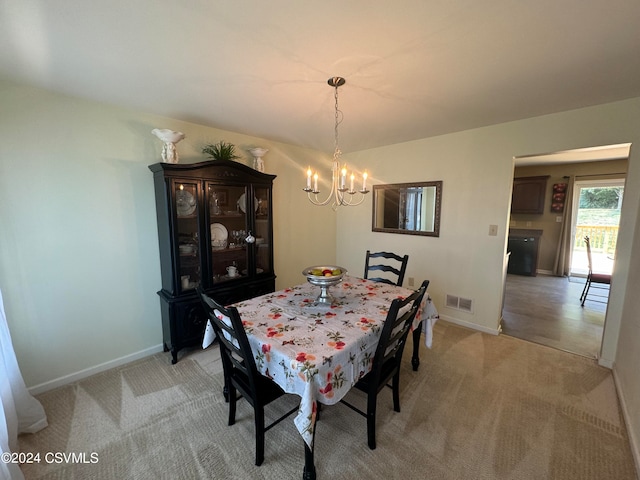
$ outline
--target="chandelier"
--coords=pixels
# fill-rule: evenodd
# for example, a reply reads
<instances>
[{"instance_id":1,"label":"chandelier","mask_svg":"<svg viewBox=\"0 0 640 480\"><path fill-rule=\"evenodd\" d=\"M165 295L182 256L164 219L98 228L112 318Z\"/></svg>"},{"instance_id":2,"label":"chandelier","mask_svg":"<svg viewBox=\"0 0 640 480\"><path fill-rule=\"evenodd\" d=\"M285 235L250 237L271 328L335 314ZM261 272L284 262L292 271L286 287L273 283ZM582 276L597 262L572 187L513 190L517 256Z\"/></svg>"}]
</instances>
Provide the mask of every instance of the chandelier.
<instances>
[{"instance_id":1,"label":"chandelier","mask_svg":"<svg viewBox=\"0 0 640 480\"><path fill-rule=\"evenodd\" d=\"M340 166L341 154L338 144L338 127L342 120L342 113L338 107L338 87L345 85L345 79L341 77L333 77L328 80L328 84L335 88L334 96L335 102L334 152L333 157L331 190L328 195L324 200L320 200L318 196L320 192L318 188L318 182L319 176L317 172L312 172L310 166L307 170L306 186L303 190L307 192L310 202L321 207L332 202L332 207L334 210L341 206L356 206L361 204L364 200L365 194L369 193L366 183L368 175L366 171L362 174L361 190L355 190L355 173L352 171L349 176L349 184L347 187L347 176L348 172L346 164ZM359 194L356 198L355 194Z\"/></svg>"}]
</instances>

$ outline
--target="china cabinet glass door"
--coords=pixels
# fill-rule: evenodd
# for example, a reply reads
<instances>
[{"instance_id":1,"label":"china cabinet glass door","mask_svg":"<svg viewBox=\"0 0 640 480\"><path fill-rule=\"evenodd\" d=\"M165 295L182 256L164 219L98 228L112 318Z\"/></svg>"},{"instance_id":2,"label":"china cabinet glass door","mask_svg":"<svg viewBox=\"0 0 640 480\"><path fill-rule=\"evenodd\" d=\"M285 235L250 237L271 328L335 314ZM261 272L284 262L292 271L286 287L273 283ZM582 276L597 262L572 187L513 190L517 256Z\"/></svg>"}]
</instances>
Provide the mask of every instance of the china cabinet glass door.
<instances>
[{"instance_id":1,"label":"china cabinet glass door","mask_svg":"<svg viewBox=\"0 0 640 480\"><path fill-rule=\"evenodd\" d=\"M208 221L211 255L211 272L213 284L233 281L247 275L249 266L248 247L245 239L249 233L247 209L251 203L247 198L248 189L243 186L223 185L211 183L206 184L208 212Z\"/></svg>"},{"instance_id":2,"label":"china cabinet glass door","mask_svg":"<svg viewBox=\"0 0 640 480\"><path fill-rule=\"evenodd\" d=\"M200 284L201 278L199 243L198 218L198 182L184 181L175 179L171 184L174 191L174 203L176 218L176 243L178 251L177 260L177 291L193 290Z\"/></svg>"},{"instance_id":3,"label":"china cabinet glass door","mask_svg":"<svg viewBox=\"0 0 640 480\"><path fill-rule=\"evenodd\" d=\"M271 210L270 206L271 202L270 189L258 187L255 191L256 204L255 209L255 232L252 233L255 237L255 244L256 258L255 265L257 274L265 272L272 272L273 268L271 251L271 241L272 241L270 228L271 222L270 214Z\"/></svg>"}]
</instances>

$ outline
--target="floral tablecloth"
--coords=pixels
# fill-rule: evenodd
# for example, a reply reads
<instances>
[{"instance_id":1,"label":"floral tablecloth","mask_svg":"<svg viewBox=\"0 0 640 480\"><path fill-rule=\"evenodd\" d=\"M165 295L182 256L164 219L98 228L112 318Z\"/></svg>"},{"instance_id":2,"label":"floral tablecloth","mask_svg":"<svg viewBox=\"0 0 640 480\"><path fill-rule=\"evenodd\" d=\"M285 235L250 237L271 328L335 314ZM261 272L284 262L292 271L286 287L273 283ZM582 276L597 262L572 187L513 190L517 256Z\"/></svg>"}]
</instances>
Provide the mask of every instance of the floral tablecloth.
<instances>
[{"instance_id":1,"label":"floral tablecloth","mask_svg":"<svg viewBox=\"0 0 640 480\"><path fill-rule=\"evenodd\" d=\"M287 392L299 395L302 399L295 423L307 444L312 448L317 406L316 402L331 405L342 399L359 378L369 372L382 327L392 300L410 295L412 290L348 276L342 282L329 290L336 300L332 306L315 306L314 302L319 293L319 288L308 283L234 304L239 312L253 350L258 370L275 381ZM427 345L430 346L431 328L439 316L426 294L424 301L414 323L414 329L425 319L423 329L427 336Z\"/></svg>"}]
</instances>

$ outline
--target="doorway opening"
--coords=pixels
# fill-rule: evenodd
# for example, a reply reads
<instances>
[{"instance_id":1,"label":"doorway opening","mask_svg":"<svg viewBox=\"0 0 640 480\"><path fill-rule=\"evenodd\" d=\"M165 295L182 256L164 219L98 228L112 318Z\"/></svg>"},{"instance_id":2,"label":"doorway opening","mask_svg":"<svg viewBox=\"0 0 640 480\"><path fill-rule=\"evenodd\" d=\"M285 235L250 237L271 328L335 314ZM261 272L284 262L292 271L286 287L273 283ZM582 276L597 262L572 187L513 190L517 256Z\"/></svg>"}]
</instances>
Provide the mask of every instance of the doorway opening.
<instances>
[{"instance_id":1,"label":"doorway opening","mask_svg":"<svg viewBox=\"0 0 640 480\"><path fill-rule=\"evenodd\" d=\"M510 228L526 228L542 230L540 256L537 276L506 274L503 299L502 332L511 336L592 358L599 358L605 328L607 304L593 302L581 308L580 297L589 270L584 235L597 238L598 271L609 274L614 261L621 204L630 148L630 143L574 150L542 155L531 155L515 158L515 177L550 175L552 187L554 182L561 184L571 175L574 179L571 197L566 199L565 215L559 215L551 205L547 196L544 213L535 216L511 215ZM565 277L554 275L561 237L566 239ZM615 203L612 199L612 191L606 189L620 189L614 192Z\"/></svg>"}]
</instances>

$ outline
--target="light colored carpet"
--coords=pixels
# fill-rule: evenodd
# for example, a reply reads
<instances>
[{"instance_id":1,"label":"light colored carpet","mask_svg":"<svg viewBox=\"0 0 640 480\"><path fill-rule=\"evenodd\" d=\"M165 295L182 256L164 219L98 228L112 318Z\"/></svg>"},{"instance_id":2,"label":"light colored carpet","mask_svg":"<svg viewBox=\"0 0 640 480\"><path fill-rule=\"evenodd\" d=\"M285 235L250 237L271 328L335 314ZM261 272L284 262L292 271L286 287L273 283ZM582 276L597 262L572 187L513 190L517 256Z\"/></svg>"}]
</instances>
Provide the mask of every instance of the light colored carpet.
<instances>
[{"instance_id":1,"label":"light colored carpet","mask_svg":"<svg viewBox=\"0 0 640 480\"><path fill-rule=\"evenodd\" d=\"M377 450L367 448L365 419L343 405L323 408L316 436L316 466L319 480L378 478L405 479L636 479L635 470L610 371L599 366L592 360L505 336L495 337L441 322L436 325L433 350L421 349L421 369L414 373L409 365L410 347L405 351L405 367L401 375L401 413L392 412L391 390L384 389L379 396ZM94 479L300 479L304 461L302 441L290 418L268 431L264 465L254 466L254 434L251 407L241 400L235 426L227 426L228 407L221 394L222 380L216 348L184 356L176 365L170 365L168 354L159 354L38 396L46 409L50 426L36 434L19 437L23 452L81 452L98 454L97 464L35 464L22 467L27 479L67 480ZM293 395L267 408L272 419L298 401ZM348 394L352 402L364 405L360 391Z\"/></svg>"}]
</instances>

